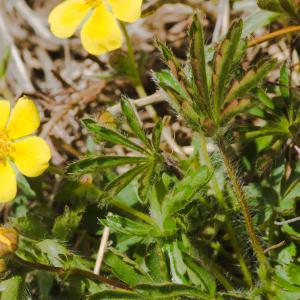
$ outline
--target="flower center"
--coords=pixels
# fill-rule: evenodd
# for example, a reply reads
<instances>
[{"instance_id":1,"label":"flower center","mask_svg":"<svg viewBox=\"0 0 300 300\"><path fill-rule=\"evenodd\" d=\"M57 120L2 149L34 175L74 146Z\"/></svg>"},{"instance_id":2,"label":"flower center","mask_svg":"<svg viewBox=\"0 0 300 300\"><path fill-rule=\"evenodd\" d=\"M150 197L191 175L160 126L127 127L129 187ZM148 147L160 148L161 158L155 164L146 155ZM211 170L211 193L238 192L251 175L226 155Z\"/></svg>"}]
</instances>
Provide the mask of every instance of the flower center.
<instances>
[{"instance_id":1,"label":"flower center","mask_svg":"<svg viewBox=\"0 0 300 300\"><path fill-rule=\"evenodd\" d=\"M103 0L85 0L85 2L89 5L93 7L96 7L100 5L102 1Z\"/></svg>"},{"instance_id":2,"label":"flower center","mask_svg":"<svg viewBox=\"0 0 300 300\"><path fill-rule=\"evenodd\" d=\"M8 133L6 129L0 129L0 163L4 163L7 157L8 157L12 150L12 144L9 138Z\"/></svg>"}]
</instances>

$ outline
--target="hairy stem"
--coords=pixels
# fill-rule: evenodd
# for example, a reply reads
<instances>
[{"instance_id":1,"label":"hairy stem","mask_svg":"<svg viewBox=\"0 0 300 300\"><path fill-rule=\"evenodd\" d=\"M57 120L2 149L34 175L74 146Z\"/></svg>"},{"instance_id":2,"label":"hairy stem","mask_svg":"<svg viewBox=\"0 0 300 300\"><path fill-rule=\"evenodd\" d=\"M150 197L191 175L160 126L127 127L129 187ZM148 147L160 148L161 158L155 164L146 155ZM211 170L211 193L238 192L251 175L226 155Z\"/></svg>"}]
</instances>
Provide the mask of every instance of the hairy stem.
<instances>
[{"instance_id":1,"label":"hairy stem","mask_svg":"<svg viewBox=\"0 0 300 300\"><path fill-rule=\"evenodd\" d=\"M128 290L131 290L130 286L122 282L117 282L119 281L112 280L104 276L95 274L89 271L84 270L77 268L65 269L61 267L56 267L38 263L32 262L27 261L22 258L16 254L12 254L12 258L18 263L24 266L25 267L35 270L40 270L55 273L59 275L75 275L84 277L89 279L95 281L101 282L107 284L116 288L120 288Z\"/></svg>"},{"instance_id":2,"label":"hairy stem","mask_svg":"<svg viewBox=\"0 0 300 300\"><path fill-rule=\"evenodd\" d=\"M252 287L252 279L251 274L244 259L239 247L238 241L234 232L233 227L230 221L228 213L228 208L223 196L223 194L219 186L219 184L215 176L213 174L212 179L212 186L214 190L217 199L220 207L224 209L226 217L226 228L229 235L232 246L235 252L243 274L248 286ZM205 162L210 171L214 170L209 154L207 150L207 146L205 137L200 133L200 143L201 151L203 155Z\"/></svg>"},{"instance_id":3,"label":"hairy stem","mask_svg":"<svg viewBox=\"0 0 300 300\"><path fill-rule=\"evenodd\" d=\"M244 217L247 231L258 260L260 264L264 269L268 269L268 261L264 253L264 251L256 234L251 215L248 206L246 199L246 196L239 180L234 166L231 160L228 156L225 142L223 137L218 137L217 142L220 151L223 159L223 162L236 195L236 197L240 205L242 213Z\"/></svg>"}]
</instances>

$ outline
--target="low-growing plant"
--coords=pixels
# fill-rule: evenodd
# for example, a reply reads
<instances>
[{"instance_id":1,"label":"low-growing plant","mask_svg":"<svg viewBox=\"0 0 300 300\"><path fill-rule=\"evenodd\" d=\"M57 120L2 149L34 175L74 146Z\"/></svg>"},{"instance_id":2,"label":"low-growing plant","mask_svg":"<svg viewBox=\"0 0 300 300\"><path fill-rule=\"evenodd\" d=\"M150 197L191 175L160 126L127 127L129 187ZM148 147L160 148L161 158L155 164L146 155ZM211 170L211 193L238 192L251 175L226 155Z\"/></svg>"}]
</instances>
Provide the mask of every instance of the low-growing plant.
<instances>
[{"instance_id":1,"label":"low-growing plant","mask_svg":"<svg viewBox=\"0 0 300 300\"><path fill-rule=\"evenodd\" d=\"M49 171L62 179L52 196L59 207L55 210L51 210L42 193L43 182L36 180L28 180L18 173L18 183L22 192L14 202L13 213L8 226L0 228L0 269L3 279L0 284L1 300L34 299L36 293L40 299L223 299L280 300L300 298L299 259L298 251L299 237L297 200L300 194L299 171L299 89L294 86L289 66L266 56L252 64L245 63L247 50L253 44L245 34L244 21L236 18L226 35L217 44L207 45L201 17L195 12L189 31L189 50L186 61L179 60L166 44L157 40L156 45L160 52L165 66L163 70L153 72L153 79L162 98L169 103L175 117L191 131L194 153L185 159L161 146L166 121L158 118L151 128L146 130L137 110L136 102L123 95L117 110L109 109L99 117L91 116L82 118L82 125L89 134L86 156L73 162L63 171L52 166ZM285 10L294 17L300 17L293 1L258 1L262 8L281 12ZM129 53L128 78L141 91L140 70L135 62L130 43L126 35ZM123 148L120 155L111 154L116 146ZM28 199L36 199L35 207L28 208ZM247 30L254 31L257 25L247 23ZM100 249L96 256L99 245L98 234L103 236ZM269 80L270 73L278 77L277 81ZM3 73L6 68L7 54L3 60ZM123 24L124 35L128 34Z\"/></svg>"}]
</instances>

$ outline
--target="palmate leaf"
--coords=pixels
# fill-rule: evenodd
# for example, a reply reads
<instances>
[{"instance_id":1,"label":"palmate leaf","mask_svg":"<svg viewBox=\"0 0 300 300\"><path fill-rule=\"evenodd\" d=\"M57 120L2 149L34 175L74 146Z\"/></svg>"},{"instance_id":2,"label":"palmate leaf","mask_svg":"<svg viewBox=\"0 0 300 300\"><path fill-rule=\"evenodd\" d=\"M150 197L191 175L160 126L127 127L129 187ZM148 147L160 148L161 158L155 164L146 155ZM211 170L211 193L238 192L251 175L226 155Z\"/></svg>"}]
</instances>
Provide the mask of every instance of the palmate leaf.
<instances>
[{"instance_id":1,"label":"palmate leaf","mask_svg":"<svg viewBox=\"0 0 300 300\"><path fill-rule=\"evenodd\" d=\"M126 117L128 123L130 127L143 143L150 150L152 147L151 142L150 142L142 128L141 122L133 105L129 99L125 97L124 96L121 100L121 105L122 111Z\"/></svg>"},{"instance_id":2,"label":"palmate leaf","mask_svg":"<svg viewBox=\"0 0 300 300\"><path fill-rule=\"evenodd\" d=\"M83 123L88 130L99 138L105 141L113 143L113 144L122 145L138 152L145 154L149 154L149 151L131 141L119 133L113 130L106 127L102 126L95 121L96 120L89 119L85 119L84 118Z\"/></svg>"},{"instance_id":3,"label":"palmate leaf","mask_svg":"<svg viewBox=\"0 0 300 300\"><path fill-rule=\"evenodd\" d=\"M229 90L224 101L224 103L229 103L235 99L243 97L248 92L259 84L271 70L275 68L277 64L277 60L266 60L268 61L263 61L261 62L255 67L246 72L244 76L239 80L235 80L233 84Z\"/></svg>"},{"instance_id":4,"label":"palmate leaf","mask_svg":"<svg viewBox=\"0 0 300 300\"><path fill-rule=\"evenodd\" d=\"M239 47L243 26L242 20L235 20L231 26L225 38L218 46L215 53L213 66L212 85L212 94L214 110L214 114L218 115L224 99L226 86L230 77L234 62L234 58Z\"/></svg>"},{"instance_id":5,"label":"palmate leaf","mask_svg":"<svg viewBox=\"0 0 300 300\"><path fill-rule=\"evenodd\" d=\"M74 174L85 174L91 172L95 170L104 170L104 169L117 167L122 165L133 164L138 164L145 163L149 161L149 157L140 157L112 156L95 156L97 157L92 157L86 158L71 164L67 169L67 173Z\"/></svg>"}]
</instances>

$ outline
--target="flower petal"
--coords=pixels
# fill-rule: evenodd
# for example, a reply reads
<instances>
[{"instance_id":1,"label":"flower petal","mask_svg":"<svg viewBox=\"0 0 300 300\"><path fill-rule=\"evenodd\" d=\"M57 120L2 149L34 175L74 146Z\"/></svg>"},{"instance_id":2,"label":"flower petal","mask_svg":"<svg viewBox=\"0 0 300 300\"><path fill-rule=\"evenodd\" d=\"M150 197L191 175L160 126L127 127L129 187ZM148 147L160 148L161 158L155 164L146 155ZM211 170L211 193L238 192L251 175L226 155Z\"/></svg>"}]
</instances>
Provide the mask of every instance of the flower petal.
<instances>
[{"instance_id":1,"label":"flower petal","mask_svg":"<svg viewBox=\"0 0 300 300\"><path fill-rule=\"evenodd\" d=\"M6 100L0 100L0 129L3 129L7 124L9 118L10 112L10 102Z\"/></svg>"},{"instance_id":2,"label":"flower petal","mask_svg":"<svg viewBox=\"0 0 300 300\"><path fill-rule=\"evenodd\" d=\"M76 30L76 29L84 19L88 13L91 8L91 6L87 4L84 0L68 0L63 2L54 8L51 12L49 16L48 21L50 25L50 28L54 35L59 38L68 38L72 36Z\"/></svg>"},{"instance_id":3,"label":"flower petal","mask_svg":"<svg viewBox=\"0 0 300 300\"><path fill-rule=\"evenodd\" d=\"M13 149L11 156L14 160L17 167L21 173L28 177L36 177L40 175L48 168L51 157L51 152L49 146L46 141L39 137L33 136L20 141L13 144Z\"/></svg>"},{"instance_id":4,"label":"flower petal","mask_svg":"<svg viewBox=\"0 0 300 300\"><path fill-rule=\"evenodd\" d=\"M121 20L122 21L131 23L134 22L140 18L141 14L141 12L142 0L125 0L127 1L121 0L111 0L107 1L109 2L112 8L113 13L117 19Z\"/></svg>"},{"instance_id":5,"label":"flower petal","mask_svg":"<svg viewBox=\"0 0 300 300\"><path fill-rule=\"evenodd\" d=\"M82 43L85 49L90 53L95 55L99 55L109 51L111 51L121 47L122 43L122 34L120 29L115 18L112 14L106 7L103 3L95 9L90 17L83 26L81 32L81 37Z\"/></svg>"},{"instance_id":6,"label":"flower petal","mask_svg":"<svg viewBox=\"0 0 300 300\"><path fill-rule=\"evenodd\" d=\"M17 188L16 175L12 167L8 161L4 162L6 163L0 163L0 203L8 202L14 199L16 195L17 192Z\"/></svg>"},{"instance_id":7,"label":"flower petal","mask_svg":"<svg viewBox=\"0 0 300 300\"><path fill-rule=\"evenodd\" d=\"M34 102L26 97L21 97L17 102L13 110L12 115L9 122L7 127L9 136L12 140L29 135L33 133L37 130L40 125L40 118L38 110Z\"/></svg>"}]
</instances>

